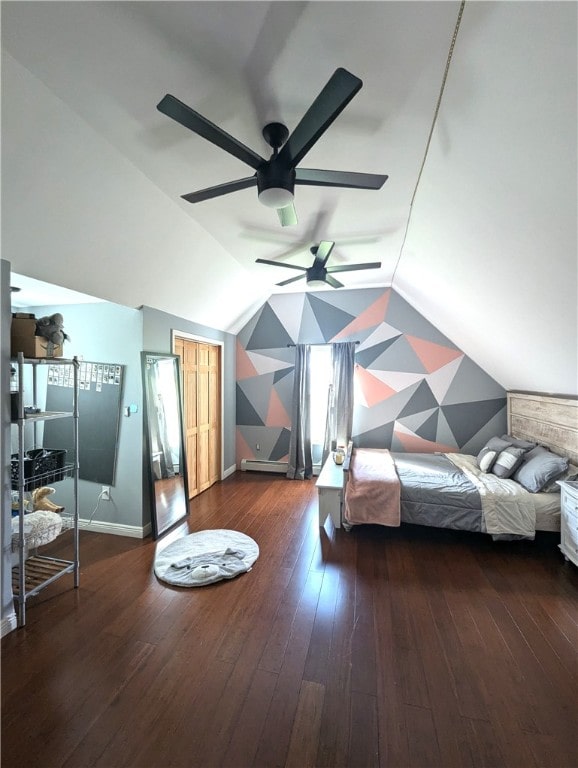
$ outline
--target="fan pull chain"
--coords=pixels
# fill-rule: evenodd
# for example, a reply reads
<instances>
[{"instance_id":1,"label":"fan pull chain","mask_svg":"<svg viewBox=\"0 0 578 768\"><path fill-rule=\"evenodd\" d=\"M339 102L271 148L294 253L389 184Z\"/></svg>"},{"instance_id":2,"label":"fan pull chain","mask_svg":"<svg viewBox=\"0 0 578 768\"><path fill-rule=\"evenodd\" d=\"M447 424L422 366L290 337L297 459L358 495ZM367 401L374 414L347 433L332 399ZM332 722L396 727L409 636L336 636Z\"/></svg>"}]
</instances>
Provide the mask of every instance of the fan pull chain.
<instances>
[{"instance_id":1,"label":"fan pull chain","mask_svg":"<svg viewBox=\"0 0 578 768\"><path fill-rule=\"evenodd\" d=\"M450 64L452 57L463 13L466 0L462 0L459 10L449 50L444 73L428 138L424 154L410 203L410 207L400 251L393 272L391 282L391 287L393 288L394 281L403 252L408 232L415 199L428 154L434 130L437 120L446 83L448 77Z\"/></svg>"}]
</instances>

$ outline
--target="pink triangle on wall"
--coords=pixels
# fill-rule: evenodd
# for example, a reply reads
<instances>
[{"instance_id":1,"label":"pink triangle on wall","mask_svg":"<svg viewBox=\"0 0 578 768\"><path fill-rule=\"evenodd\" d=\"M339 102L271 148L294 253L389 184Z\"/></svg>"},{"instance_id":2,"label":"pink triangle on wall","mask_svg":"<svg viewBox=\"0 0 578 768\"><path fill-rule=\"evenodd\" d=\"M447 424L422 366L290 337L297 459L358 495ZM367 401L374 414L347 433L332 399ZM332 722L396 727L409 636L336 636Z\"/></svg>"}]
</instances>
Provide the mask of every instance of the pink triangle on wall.
<instances>
[{"instance_id":1,"label":"pink triangle on wall","mask_svg":"<svg viewBox=\"0 0 578 768\"><path fill-rule=\"evenodd\" d=\"M368 407L372 407L378 403L384 401L392 395L396 393L396 391L370 373L360 365L355 366L355 375L357 383L361 389L365 400Z\"/></svg>"},{"instance_id":2,"label":"pink triangle on wall","mask_svg":"<svg viewBox=\"0 0 578 768\"><path fill-rule=\"evenodd\" d=\"M394 427L393 434L403 446L407 452L418 453L451 452L455 452L456 446L450 446L439 443L426 440L413 433L402 431Z\"/></svg>"},{"instance_id":3,"label":"pink triangle on wall","mask_svg":"<svg viewBox=\"0 0 578 768\"><path fill-rule=\"evenodd\" d=\"M333 337L332 341L336 341L350 336L356 332L377 326L385 320L391 289L387 289L379 299L378 299L359 315L337 334Z\"/></svg>"},{"instance_id":4,"label":"pink triangle on wall","mask_svg":"<svg viewBox=\"0 0 578 768\"><path fill-rule=\"evenodd\" d=\"M406 335L406 339L413 349L428 373L432 373L457 358L463 356L463 352L434 343L414 336Z\"/></svg>"},{"instance_id":5,"label":"pink triangle on wall","mask_svg":"<svg viewBox=\"0 0 578 768\"><path fill-rule=\"evenodd\" d=\"M278 395L274 387L271 391L268 410L265 422L266 427L285 427L289 429L291 428L291 420Z\"/></svg>"},{"instance_id":6,"label":"pink triangle on wall","mask_svg":"<svg viewBox=\"0 0 578 768\"><path fill-rule=\"evenodd\" d=\"M240 380L257 376L258 372L248 356L245 350L237 339L236 346L236 379Z\"/></svg>"}]
</instances>

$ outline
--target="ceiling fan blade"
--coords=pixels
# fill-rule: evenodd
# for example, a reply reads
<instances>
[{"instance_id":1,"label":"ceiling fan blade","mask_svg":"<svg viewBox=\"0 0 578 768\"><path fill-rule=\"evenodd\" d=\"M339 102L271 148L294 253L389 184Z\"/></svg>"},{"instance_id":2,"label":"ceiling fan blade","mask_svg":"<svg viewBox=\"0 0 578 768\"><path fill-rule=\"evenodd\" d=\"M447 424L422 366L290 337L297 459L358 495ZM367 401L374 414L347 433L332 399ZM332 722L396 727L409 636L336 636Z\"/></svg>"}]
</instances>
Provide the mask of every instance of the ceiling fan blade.
<instances>
[{"instance_id":1,"label":"ceiling fan blade","mask_svg":"<svg viewBox=\"0 0 578 768\"><path fill-rule=\"evenodd\" d=\"M326 272L331 273L353 271L371 269L376 269L382 266L380 262L373 263L367 263L359 264L343 265L328 267Z\"/></svg>"},{"instance_id":2,"label":"ceiling fan blade","mask_svg":"<svg viewBox=\"0 0 578 768\"><path fill-rule=\"evenodd\" d=\"M248 188L256 185L257 181L256 176L252 176L235 181L226 183L183 195L181 197L188 202L195 203L221 196L233 192Z\"/></svg>"},{"instance_id":3,"label":"ceiling fan blade","mask_svg":"<svg viewBox=\"0 0 578 768\"><path fill-rule=\"evenodd\" d=\"M256 263L266 264L269 265L286 268L298 270L303 272L307 272L307 268L292 264L278 262L270 260L262 259L256 259Z\"/></svg>"},{"instance_id":4,"label":"ceiling fan blade","mask_svg":"<svg viewBox=\"0 0 578 768\"><path fill-rule=\"evenodd\" d=\"M308 229L305 238L308 242L312 242L316 243L320 241L321 236L330 229L332 215L334 214L336 205L336 196L330 208L328 207L318 210L317 214Z\"/></svg>"},{"instance_id":5,"label":"ceiling fan blade","mask_svg":"<svg viewBox=\"0 0 578 768\"><path fill-rule=\"evenodd\" d=\"M305 278L305 274L299 276L285 280L276 284L278 286L284 286L299 280Z\"/></svg>"},{"instance_id":6,"label":"ceiling fan blade","mask_svg":"<svg viewBox=\"0 0 578 768\"><path fill-rule=\"evenodd\" d=\"M331 241L321 241L319 245L315 254L315 259L312 266L312 269L316 269L325 267L335 243Z\"/></svg>"},{"instance_id":7,"label":"ceiling fan blade","mask_svg":"<svg viewBox=\"0 0 578 768\"><path fill-rule=\"evenodd\" d=\"M259 155L226 132L172 95L166 94L157 106L157 109L179 123L227 152L256 170L267 161Z\"/></svg>"},{"instance_id":8,"label":"ceiling fan blade","mask_svg":"<svg viewBox=\"0 0 578 768\"><path fill-rule=\"evenodd\" d=\"M341 187L376 190L380 189L388 178L388 175L383 175L341 171L296 168L295 184L305 185L335 187Z\"/></svg>"},{"instance_id":9,"label":"ceiling fan blade","mask_svg":"<svg viewBox=\"0 0 578 768\"><path fill-rule=\"evenodd\" d=\"M343 110L361 88L363 84L361 80L343 68L338 68L309 108L280 151L278 158L282 164L295 167Z\"/></svg>"},{"instance_id":10,"label":"ceiling fan blade","mask_svg":"<svg viewBox=\"0 0 578 768\"><path fill-rule=\"evenodd\" d=\"M277 211L281 225L285 227L286 226L293 226L298 223L297 216L294 204L290 204L290 205L277 209Z\"/></svg>"},{"instance_id":11,"label":"ceiling fan blade","mask_svg":"<svg viewBox=\"0 0 578 768\"><path fill-rule=\"evenodd\" d=\"M332 286L334 288L338 288L343 287L343 284L331 276L332 275L327 274L325 280L325 282Z\"/></svg>"}]
</instances>

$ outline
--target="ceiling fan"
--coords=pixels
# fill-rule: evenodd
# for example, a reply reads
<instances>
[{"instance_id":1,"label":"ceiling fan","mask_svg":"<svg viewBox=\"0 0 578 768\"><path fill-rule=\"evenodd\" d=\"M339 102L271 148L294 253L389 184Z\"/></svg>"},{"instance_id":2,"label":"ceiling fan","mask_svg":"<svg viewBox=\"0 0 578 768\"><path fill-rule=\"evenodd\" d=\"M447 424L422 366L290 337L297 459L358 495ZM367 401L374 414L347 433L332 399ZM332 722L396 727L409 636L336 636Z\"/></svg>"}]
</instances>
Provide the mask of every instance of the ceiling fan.
<instances>
[{"instance_id":1,"label":"ceiling fan","mask_svg":"<svg viewBox=\"0 0 578 768\"><path fill-rule=\"evenodd\" d=\"M307 285L314 287L321 287L325 285L329 285L334 288L340 288L344 285L333 277L332 273L370 269L376 269L382 267L380 262L334 266L326 267L327 263L335 244L333 241L321 241L318 246L314 246L309 249L314 256L314 261L310 267L306 267L264 259L256 259L256 263L266 264L279 267L288 268L300 271L304 274L277 283L278 286L284 286L306 277Z\"/></svg>"},{"instance_id":2,"label":"ceiling fan","mask_svg":"<svg viewBox=\"0 0 578 768\"><path fill-rule=\"evenodd\" d=\"M182 199L196 203L257 185L259 201L268 207L277 209L281 224L285 226L298 223L293 203L295 185L356 188L376 190L381 188L389 176L383 175L340 171L296 168L302 159L361 88L363 84L361 80L343 68L337 68L290 136L286 125L277 122L267 123L261 133L274 152L268 161L169 93L157 104L157 109L253 168L256 172L251 176L183 195Z\"/></svg>"}]
</instances>

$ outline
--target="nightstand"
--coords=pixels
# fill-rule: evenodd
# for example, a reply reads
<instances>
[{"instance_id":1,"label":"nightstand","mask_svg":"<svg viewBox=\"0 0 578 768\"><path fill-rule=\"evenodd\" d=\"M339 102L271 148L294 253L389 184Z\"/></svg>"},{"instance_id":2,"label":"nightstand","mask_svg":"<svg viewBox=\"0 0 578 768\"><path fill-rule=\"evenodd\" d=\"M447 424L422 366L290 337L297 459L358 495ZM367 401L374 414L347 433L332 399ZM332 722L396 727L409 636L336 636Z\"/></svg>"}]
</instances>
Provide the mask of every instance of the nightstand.
<instances>
[{"instance_id":1,"label":"nightstand","mask_svg":"<svg viewBox=\"0 0 578 768\"><path fill-rule=\"evenodd\" d=\"M558 481L561 488L561 539L560 548L566 559L571 561L578 566L578 481Z\"/></svg>"},{"instance_id":2,"label":"nightstand","mask_svg":"<svg viewBox=\"0 0 578 768\"><path fill-rule=\"evenodd\" d=\"M319 475L316 485L318 491L319 513L319 525L322 526L329 515L335 528L341 528L341 516L343 497L344 475L344 464L338 465L334 462L332 453L327 458Z\"/></svg>"}]
</instances>

